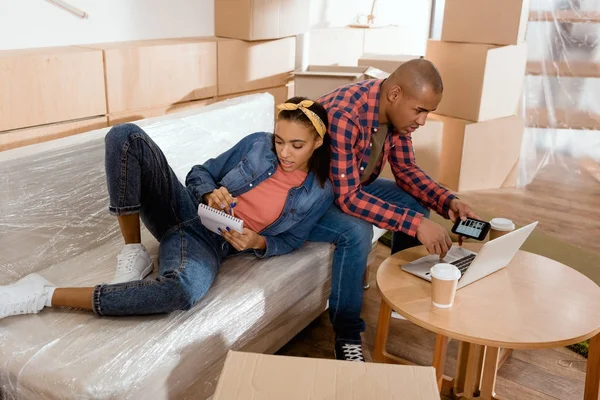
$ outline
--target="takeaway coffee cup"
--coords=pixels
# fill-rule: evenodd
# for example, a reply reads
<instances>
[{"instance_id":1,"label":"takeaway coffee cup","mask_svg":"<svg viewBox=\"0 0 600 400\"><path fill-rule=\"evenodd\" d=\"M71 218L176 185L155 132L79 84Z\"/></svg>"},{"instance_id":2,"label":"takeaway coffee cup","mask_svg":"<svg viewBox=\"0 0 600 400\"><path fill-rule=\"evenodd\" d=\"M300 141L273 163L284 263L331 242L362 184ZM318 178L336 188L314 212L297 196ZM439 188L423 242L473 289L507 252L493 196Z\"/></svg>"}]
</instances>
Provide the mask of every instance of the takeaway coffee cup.
<instances>
[{"instance_id":1,"label":"takeaway coffee cup","mask_svg":"<svg viewBox=\"0 0 600 400\"><path fill-rule=\"evenodd\" d=\"M515 229L515 225L511 220L503 218L493 218L490 222L489 240L493 240L510 232Z\"/></svg>"},{"instance_id":2,"label":"takeaway coffee cup","mask_svg":"<svg viewBox=\"0 0 600 400\"><path fill-rule=\"evenodd\" d=\"M448 308L452 307L457 289L458 279L460 278L461 274L459 270L455 265L446 263L438 263L431 268L430 272L432 279L432 302L434 306L441 308Z\"/></svg>"}]
</instances>

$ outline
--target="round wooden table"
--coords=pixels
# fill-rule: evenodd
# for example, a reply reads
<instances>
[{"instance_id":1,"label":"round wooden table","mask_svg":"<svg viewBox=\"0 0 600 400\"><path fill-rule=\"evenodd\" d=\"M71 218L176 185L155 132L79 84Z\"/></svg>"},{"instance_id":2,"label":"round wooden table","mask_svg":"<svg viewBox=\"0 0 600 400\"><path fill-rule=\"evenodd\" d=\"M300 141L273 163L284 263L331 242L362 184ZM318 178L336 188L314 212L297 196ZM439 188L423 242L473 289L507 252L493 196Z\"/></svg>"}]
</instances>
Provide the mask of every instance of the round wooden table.
<instances>
[{"instance_id":1,"label":"round wooden table","mask_svg":"<svg viewBox=\"0 0 600 400\"><path fill-rule=\"evenodd\" d=\"M439 386L447 385L471 399L479 389L481 399L497 398L494 393L496 373L502 353L500 349L521 349L554 348L570 345L591 338L588 359L585 393L585 399L598 400L600 383L600 287L581 273L556 261L520 250L507 267L457 291L453 308L440 310L431 304L431 283L400 270L402 265L427 255L424 245L399 252L384 261L377 272L377 282L382 298L373 357L376 362L406 362L386 352L386 345L392 309L410 321L437 334L433 365L436 369ZM453 382L444 379L443 370L449 337L462 341L457 374ZM477 252L483 245L466 243L465 248Z\"/></svg>"}]
</instances>

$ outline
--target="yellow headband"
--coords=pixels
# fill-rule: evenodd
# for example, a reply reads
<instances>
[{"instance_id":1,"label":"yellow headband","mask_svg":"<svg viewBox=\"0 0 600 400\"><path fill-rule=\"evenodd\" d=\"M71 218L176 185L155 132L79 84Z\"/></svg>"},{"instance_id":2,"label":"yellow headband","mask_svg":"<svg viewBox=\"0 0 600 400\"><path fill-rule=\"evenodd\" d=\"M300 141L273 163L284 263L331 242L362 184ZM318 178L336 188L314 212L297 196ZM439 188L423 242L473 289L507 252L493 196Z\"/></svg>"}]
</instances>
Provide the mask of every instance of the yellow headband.
<instances>
[{"instance_id":1,"label":"yellow headband","mask_svg":"<svg viewBox=\"0 0 600 400\"><path fill-rule=\"evenodd\" d=\"M281 111L286 110L290 111L300 109L309 119L315 128L318 134L323 138L326 132L326 128L325 125L319 116L314 112L307 108L314 104L314 102L310 100L302 100L299 104L291 103L282 103L277 106L278 112L278 116Z\"/></svg>"}]
</instances>

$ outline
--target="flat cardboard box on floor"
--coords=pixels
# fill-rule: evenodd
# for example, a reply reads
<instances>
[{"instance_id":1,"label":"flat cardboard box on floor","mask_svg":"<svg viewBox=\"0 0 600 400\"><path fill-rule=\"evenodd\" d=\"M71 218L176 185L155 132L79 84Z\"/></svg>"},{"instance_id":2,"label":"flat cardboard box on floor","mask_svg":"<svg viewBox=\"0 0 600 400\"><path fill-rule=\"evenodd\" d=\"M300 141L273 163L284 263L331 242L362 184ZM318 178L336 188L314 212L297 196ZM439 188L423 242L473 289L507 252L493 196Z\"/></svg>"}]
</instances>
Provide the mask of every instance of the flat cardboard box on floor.
<instances>
[{"instance_id":1,"label":"flat cardboard box on floor","mask_svg":"<svg viewBox=\"0 0 600 400\"><path fill-rule=\"evenodd\" d=\"M530 0L446 0L445 5L441 36L442 41L507 45L524 43L528 21Z\"/></svg>"},{"instance_id":2,"label":"flat cardboard box on floor","mask_svg":"<svg viewBox=\"0 0 600 400\"><path fill-rule=\"evenodd\" d=\"M362 399L395 400L440 400L435 377L434 367L395 365L376 363L359 363L344 361L271 355L229 351L214 395L213 400L335 400Z\"/></svg>"},{"instance_id":3,"label":"flat cardboard box on floor","mask_svg":"<svg viewBox=\"0 0 600 400\"><path fill-rule=\"evenodd\" d=\"M104 80L103 51L73 47L45 48L0 51L0 131L4 131L91 117L106 114L106 98Z\"/></svg>"},{"instance_id":4,"label":"flat cardboard box on floor","mask_svg":"<svg viewBox=\"0 0 600 400\"><path fill-rule=\"evenodd\" d=\"M442 150L443 136L443 122L432 118L428 118L425 125L414 131L411 135L416 164L423 171L434 180L438 180L440 173L440 167ZM387 162L383 169L380 176L387 179L395 180L389 162Z\"/></svg>"},{"instance_id":5,"label":"flat cardboard box on floor","mask_svg":"<svg viewBox=\"0 0 600 400\"><path fill-rule=\"evenodd\" d=\"M286 85L290 78L290 73L294 70L295 66L296 38L291 37L275 40L251 42L233 39L218 39L217 51L218 55L218 95L220 96L281 86Z\"/></svg>"},{"instance_id":6,"label":"flat cardboard box on floor","mask_svg":"<svg viewBox=\"0 0 600 400\"><path fill-rule=\"evenodd\" d=\"M106 99L109 113L117 113L159 107L180 102L211 98L217 95L217 46L215 37L200 37L194 38L151 40L85 45L85 47L103 49L106 80Z\"/></svg>"},{"instance_id":7,"label":"flat cardboard box on floor","mask_svg":"<svg viewBox=\"0 0 600 400\"><path fill-rule=\"evenodd\" d=\"M215 36L239 39L250 41L283 38L304 33L309 30L310 7L310 1L302 0L215 0Z\"/></svg>"},{"instance_id":8,"label":"flat cardboard box on floor","mask_svg":"<svg viewBox=\"0 0 600 400\"><path fill-rule=\"evenodd\" d=\"M376 68L368 67L333 66L313 65L309 65L306 69L295 71L294 75L295 91L295 95L309 98L315 100L337 88L356 82L368 79L382 79L387 78L389 74Z\"/></svg>"},{"instance_id":9,"label":"flat cardboard box on floor","mask_svg":"<svg viewBox=\"0 0 600 400\"><path fill-rule=\"evenodd\" d=\"M376 68L390 74L394 72L400 65L409 60L419 58L418 56L406 55L381 54L369 53L365 53L358 61L358 66L368 66Z\"/></svg>"},{"instance_id":10,"label":"flat cardboard box on floor","mask_svg":"<svg viewBox=\"0 0 600 400\"><path fill-rule=\"evenodd\" d=\"M435 114L430 117L443 122L443 138L439 182L451 190L460 191L495 189L503 187L514 187L516 183L516 175L524 130L524 121L522 117L515 116L481 122L474 122Z\"/></svg>"},{"instance_id":11,"label":"flat cardboard box on floor","mask_svg":"<svg viewBox=\"0 0 600 400\"><path fill-rule=\"evenodd\" d=\"M497 46L482 44L443 42L429 39L426 58L435 64L441 75L444 87L443 97L436 111L438 114L475 121L484 121L516 115L523 90L527 60L527 48L526 44L504 46Z\"/></svg>"}]
</instances>

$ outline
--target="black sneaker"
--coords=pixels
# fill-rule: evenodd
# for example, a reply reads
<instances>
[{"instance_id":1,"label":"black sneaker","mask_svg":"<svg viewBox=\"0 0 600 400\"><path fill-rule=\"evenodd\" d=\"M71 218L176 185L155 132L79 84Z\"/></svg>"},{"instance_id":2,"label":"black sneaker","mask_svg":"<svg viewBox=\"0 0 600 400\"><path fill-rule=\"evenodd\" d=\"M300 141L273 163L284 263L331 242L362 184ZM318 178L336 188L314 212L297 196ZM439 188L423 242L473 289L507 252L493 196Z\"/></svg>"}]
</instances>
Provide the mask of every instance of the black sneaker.
<instances>
[{"instance_id":1,"label":"black sneaker","mask_svg":"<svg viewBox=\"0 0 600 400\"><path fill-rule=\"evenodd\" d=\"M336 340L334 353L337 360L353 361L358 362L366 362L363 356L362 347L362 341Z\"/></svg>"}]
</instances>

